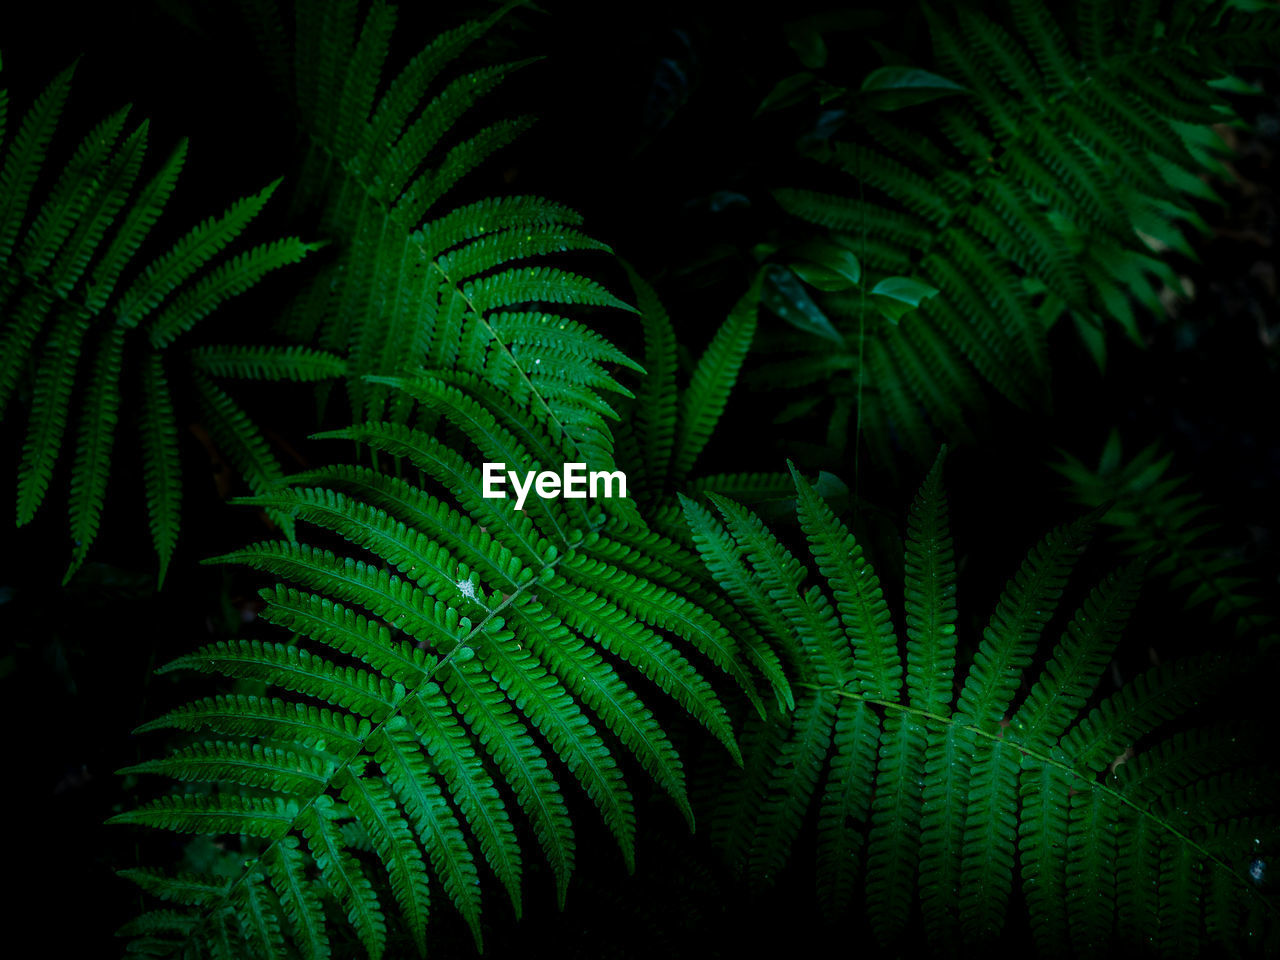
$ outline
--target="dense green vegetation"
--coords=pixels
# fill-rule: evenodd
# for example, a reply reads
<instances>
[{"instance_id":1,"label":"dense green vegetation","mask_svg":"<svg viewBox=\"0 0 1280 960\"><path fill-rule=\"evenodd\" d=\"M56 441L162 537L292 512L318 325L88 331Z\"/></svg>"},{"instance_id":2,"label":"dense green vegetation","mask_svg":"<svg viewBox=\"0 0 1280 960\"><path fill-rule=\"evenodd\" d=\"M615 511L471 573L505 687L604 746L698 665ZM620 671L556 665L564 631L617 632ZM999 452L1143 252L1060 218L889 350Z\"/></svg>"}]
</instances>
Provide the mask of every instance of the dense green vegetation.
<instances>
[{"instance_id":1,"label":"dense green vegetation","mask_svg":"<svg viewBox=\"0 0 1280 960\"><path fill-rule=\"evenodd\" d=\"M0 575L0 676L17 753L11 789L24 841L15 911L64 898L84 919L47 933L52 951L187 957L710 956L808 948L835 935L869 954L1262 955L1280 950L1280 915L1269 867L1280 843L1272 743L1278 474L1274 160L1280 139L1280 11L1244 0L840 6L813 2L756 17L706 4L389 5L378 0L141 0L117 5L54 4L0 15L0 423L16 515ZM628 478L623 498L487 497L485 463L532 476L571 463Z\"/></svg>"}]
</instances>

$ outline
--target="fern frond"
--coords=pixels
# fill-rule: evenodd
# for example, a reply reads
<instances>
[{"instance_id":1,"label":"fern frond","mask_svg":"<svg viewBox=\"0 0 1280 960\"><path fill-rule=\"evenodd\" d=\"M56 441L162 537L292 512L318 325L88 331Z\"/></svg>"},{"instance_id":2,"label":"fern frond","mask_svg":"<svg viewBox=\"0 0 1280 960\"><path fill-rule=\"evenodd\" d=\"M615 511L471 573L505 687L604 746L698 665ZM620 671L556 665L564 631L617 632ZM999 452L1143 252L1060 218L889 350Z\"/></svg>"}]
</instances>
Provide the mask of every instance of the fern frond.
<instances>
[{"instance_id":1,"label":"fern frond","mask_svg":"<svg viewBox=\"0 0 1280 960\"><path fill-rule=\"evenodd\" d=\"M674 328L654 289L628 265L628 274L640 313L644 334L644 361L646 373L635 404L637 449L633 471L638 478L665 477L669 471L674 448L678 417L676 382L677 366L677 344Z\"/></svg>"},{"instance_id":2,"label":"fern frond","mask_svg":"<svg viewBox=\"0 0 1280 960\"><path fill-rule=\"evenodd\" d=\"M710 436L712 428L721 414L740 367L747 353L755 327L756 309L763 280L762 274L737 303L724 324L718 331L694 370L689 386L682 398L676 438L673 447L671 475L677 483L688 473Z\"/></svg>"},{"instance_id":3,"label":"fern frond","mask_svg":"<svg viewBox=\"0 0 1280 960\"><path fill-rule=\"evenodd\" d=\"M726 710L698 664L708 660L731 675L759 702L733 635L697 603L706 587L675 574L669 565L695 570L697 560L677 544L655 540L641 553L610 545L615 534L627 542L629 527L592 507L577 515L548 500L522 515L502 500L483 499L476 458L503 458L516 471L536 466L535 451L550 443L537 414L493 396L422 377L396 385L454 428L436 436L396 423L374 423L334 433L408 462L434 481L428 488L368 467L330 467L265 487L246 501L348 546L337 551L299 542L262 542L219 559L252 567L278 581L262 591L264 619L294 633L298 642L216 641L163 667L261 684L267 695L223 694L182 705L140 728L189 730L196 736L167 756L129 769L214 785L209 797L180 794L160 799L116 819L160 828L231 833L268 841L223 895L196 903L188 941L203 938L228 906L255 896L249 923L233 931L253 942L325 956L336 917L322 917L317 897L332 898L370 956L389 949L391 927L402 925L420 949L428 919L430 887L438 882L480 942L480 859L495 873L519 913L523 856L511 811L517 808L530 825L564 902L579 844L563 779L575 780L611 832L629 869L634 859L635 803L623 775L622 754L630 754L693 824L682 763L674 744L636 687L646 683L667 694L723 741L735 762L741 759ZM268 879L276 899L258 895Z\"/></svg>"},{"instance_id":4,"label":"fern frond","mask_svg":"<svg viewBox=\"0 0 1280 960\"><path fill-rule=\"evenodd\" d=\"M1108 321L1114 321L1135 343L1142 340L1135 303L1160 316L1165 310L1145 273L1164 262L1150 257L1146 238L1188 253L1182 223L1197 224L1195 201L1217 199L1207 181L1219 162L1205 146L1214 126L1233 115L1217 84L1221 77L1266 50L1280 50L1275 11L1233 10L1214 4L1145 4L1132 16L1086 0L1059 12L1039 0L1021 0L1000 13L965 7L926 10L936 71L968 92L936 101L927 110L898 112L890 124L877 115L875 99L848 98L856 139L846 134L803 148L850 179L848 190L781 189L774 194L782 207L857 255L868 291L884 276L912 272L940 292L911 314L915 339L891 325L873 325L845 291L821 293L818 300L847 346L791 333L770 365L769 383L791 385L811 383L820 364L831 403L817 404L837 438L847 405L836 398L857 383L877 385L860 393L867 444L876 451L902 450L924 461L939 439L961 440L982 395L968 383L982 380L1020 406L1042 404L1047 380L1047 330L1062 317L1071 319L1100 366L1105 364ZM925 363L915 348L922 339L943 346Z\"/></svg>"},{"instance_id":5,"label":"fern frond","mask_svg":"<svg viewBox=\"0 0 1280 960\"><path fill-rule=\"evenodd\" d=\"M23 413L25 435L17 480L17 523L31 522L51 489L59 462L72 461L68 509L73 546L68 581L85 561L96 538L107 498L116 430L136 383L123 372L131 368L137 324L161 308L151 346L159 351L225 301L247 290L266 274L304 256L314 247L291 237L217 264L213 261L258 215L274 187L235 203L223 217L206 220L147 265L134 263L173 191L187 149L184 140L148 180L138 187L147 149L147 122L126 133L127 106L97 124L61 165L46 162L73 72L66 70L34 101L7 147L0 170L0 378L0 416L16 388L29 381L30 401ZM150 353L142 363L143 471L162 580L176 542L180 515L175 416L160 353ZM45 176L53 180L41 196L34 191Z\"/></svg>"},{"instance_id":6,"label":"fern frond","mask_svg":"<svg viewBox=\"0 0 1280 960\"><path fill-rule=\"evenodd\" d=\"M1089 709L1135 601L1143 564L1129 563L1089 593L1051 651L1042 639L1097 515L1058 528L1035 547L1003 591L958 692L952 685L956 662L955 562L937 461L911 508L906 549L906 670L878 581L855 540L801 476L794 474L800 523L818 568L813 585L803 588L811 573L749 511L717 497L725 526L690 500L683 504L693 537L712 577L779 651L800 692L794 710L747 721L742 737L747 765L722 785L714 835L733 863L770 882L780 871L818 794L818 900L832 909L848 904L861 877L870 925L882 945L900 944L918 899L925 930L936 952L989 944L1000 935L1020 883L1037 943L1047 952L1089 955L1111 947L1116 930L1133 946L1155 943L1176 953L1202 949L1208 938L1229 949L1242 935L1204 909L1205 890L1220 887L1270 915L1275 909L1242 870L1252 837L1219 846L1220 831L1266 808L1269 787L1256 749L1231 739L1232 731L1180 732L1153 747L1148 739L1221 691L1242 664L1210 654L1157 667ZM1129 747L1142 759L1122 762Z\"/></svg>"},{"instance_id":7,"label":"fern frond","mask_svg":"<svg viewBox=\"0 0 1280 960\"><path fill-rule=\"evenodd\" d=\"M388 389L388 378L411 378L426 370L478 377L510 393L516 402L543 409L583 455L569 458L612 460L609 393L628 393L597 364L603 360L630 365L616 349L574 320L542 312L548 304L632 310L594 280L541 261L567 251L609 251L607 246L574 229L582 218L563 207L537 197L490 198L450 209L446 202L455 186L530 126L530 119L498 120L465 137L458 133L487 94L528 61L466 69L439 83L471 45L485 35L510 7L442 34L411 58L396 77L384 83L395 24L395 9L379 1L365 6L354 0L296 0L293 84L305 149L294 209L319 220L321 232L338 248L335 260L286 319L285 329L346 360L345 382L353 420L405 421L407 404Z\"/></svg>"}]
</instances>

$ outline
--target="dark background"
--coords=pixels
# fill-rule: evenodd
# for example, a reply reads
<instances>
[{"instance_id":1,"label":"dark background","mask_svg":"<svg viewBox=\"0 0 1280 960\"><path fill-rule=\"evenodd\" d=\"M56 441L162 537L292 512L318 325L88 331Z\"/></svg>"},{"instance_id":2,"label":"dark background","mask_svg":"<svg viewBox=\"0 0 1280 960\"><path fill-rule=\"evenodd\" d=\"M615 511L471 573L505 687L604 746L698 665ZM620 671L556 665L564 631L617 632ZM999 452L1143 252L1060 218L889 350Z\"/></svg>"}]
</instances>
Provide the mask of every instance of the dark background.
<instances>
[{"instance_id":1,"label":"dark background","mask_svg":"<svg viewBox=\"0 0 1280 960\"><path fill-rule=\"evenodd\" d=\"M113 773L159 748L129 730L200 686L149 675L151 668L253 618L253 581L195 561L267 534L255 515L221 503L214 463L194 436L185 435L184 533L165 590L157 595L138 479L123 456L93 561L67 591L58 588L67 557L63 520L49 503L34 526L4 533L0 553L0 694L9 744L5 761L11 925L42 927L53 955L103 956L120 950L110 934L139 908L140 898L112 869L180 858L180 843L101 823L156 788ZM586 228L655 281L685 347L697 355L749 280L751 244L772 235L781 219L768 188L801 180L806 170L791 148L806 114L752 116L775 80L799 68L781 30L783 22L829 5L802 1L759 14L705 3L547 3L544 14L518 11L485 56L545 54L547 60L525 69L485 107L495 115L534 112L541 122L466 185L477 193L534 192L566 202L586 215ZM1092 462L1112 425L1120 427L1128 452L1162 439L1218 511L1222 546L1245 558L1269 590L1280 572L1276 546L1280 439L1276 424L1277 314L1275 160L1280 131L1276 76L1257 76L1269 94L1240 104L1254 130L1238 137L1237 181L1217 185L1228 204L1202 210L1215 232L1196 241L1201 262L1175 261L1197 293L1164 322L1148 321L1145 351L1112 337L1109 370L1100 375L1065 323L1053 333L1055 410L1047 418L995 403L979 444L951 456L948 481L961 567L961 610L980 620L1029 545L1048 527L1075 515L1046 463L1062 447ZM11 125L53 73L82 56L63 130L80 130L125 102L150 119L153 163L181 136L191 137L190 158L165 222L176 231L292 169L296 141L287 103L274 94L230 3L159 1L84 3L0 4L0 38ZM644 798L642 778L632 777L640 811L638 876L626 878L612 844L591 815L578 816L580 863L566 914L559 916L530 849L524 921L516 927L499 895L485 900L488 956L755 953L774 943L799 948L828 932L816 922L803 855L773 895L748 906L699 833L690 839L668 801ZM716 470L778 470L790 448L768 440L771 399L739 390L706 459ZM1231 642L1202 612L1186 615L1161 585L1148 591L1125 654L1133 664L1204 642ZM910 5L885 3L832 44L831 71L854 81L879 64L871 35L907 52L928 50ZM399 63L439 31L484 8L404 3L392 63ZM847 465L841 476L883 514L900 523L916 483L889 479L864 457L856 478ZM287 277L219 312L219 340L251 337L286 293ZM279 433L311 459L312 398L300 391L273 404ZM438 956L467 955L469 937L441 895L428 934ZM0 426L7 467L0 479L0 503L10 503L21 435L10 421ZM256 229L269 236L285 230L286 203L277 200ZM622 322L609 333L635 356L639 330ZM1267 697L1265 679L1256 691L1242 684L1237 700L1243 712ZM703 744L681 748L695 780ZM1101 546L1092 560L1101 571L1111 558Z\"/></svg>"}]
</instances>

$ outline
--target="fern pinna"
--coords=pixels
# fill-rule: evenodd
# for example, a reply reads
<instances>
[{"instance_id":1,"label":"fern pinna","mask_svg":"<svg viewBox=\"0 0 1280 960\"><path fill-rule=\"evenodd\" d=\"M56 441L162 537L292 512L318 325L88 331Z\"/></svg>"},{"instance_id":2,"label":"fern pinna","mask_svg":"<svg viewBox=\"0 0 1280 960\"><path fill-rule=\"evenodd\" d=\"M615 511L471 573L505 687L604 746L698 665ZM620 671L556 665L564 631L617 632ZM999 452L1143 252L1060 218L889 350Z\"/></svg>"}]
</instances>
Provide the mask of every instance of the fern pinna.
<instances>
[{"instance_id":1,"label":"fern pinna","mask_svg":"<svg viewBox=\"0 0 1280 960\"><path fill-rule=\"evenodd\" d=\"M752 513L725 498L711 497L722 519L689 499L684 508L699 551L715 579L776 646L794 678L796 709L761 721L749 720L740 740L747 766L719 796L713 831L734 864L767 881L778 876L816 799L818 897L834 912L844 911L861 885L868 921L882 945L899 945L917 908L932 949L945 954L990 943L1001 931L1018 881L1037 945L1047 955L1106 953L1118 940L1166 955L1195 956L1210 943L1239 944L1243 930L1275 914L1249 876L1249 862L1280 840L1267 809L1276 778L1250 763L1244 732L1226 727L1177 728L1158 741L1160 725L1176 721L1231 677L1232 662L1214 654L1161 665L1088 708L1136 599L1142 564L1133 562L1106 577L1088 595L1051 649L1045 633L1092 527L1093 516L1054 530L1034 547L1001 596L966 673L959 675L954 549L950 538L939 458L911 508L905 558L905 658L879 580L853 536L803 478L795 475L800 525L822 580L811 583L809 571Z\"/></svg>"},{"instance_id":2,"label":"fern pinna","mask_svg":"<svg viewBox=\"0 0 1280 960\"><path fill-rule=\"evenodd\" d=\"M772 355L789 348L793 356L772 359L756 382L782 389L828 384L834 422L841 425L860 396L865 437L886 464L897 445L924 463L936 445L935 435L964 439L972 412L982 408L984 382L1018 405L1041 404L1049 381L1046 335L1057 320L1068 315L1100 365L1105 361L1105 325L1110 320L1141 346L1142 324L1134 303L1159 316L1161 289L1181 290L1180 281L1159 253L1169 249L1194 257L1184 231L1207 229L1193 204L1218 199L1203 177L1221 170L1222 143L1211 127L1234 118L1223 87L1229 73L1240 65L1273 63L1280 48L1280 12L1244 11L1229 3L1118 4L1089 0L1075 4L1074 18L1061 18L1042 0L1012 0L1009 27L966 3L926 9L934 51L934 93L950 94L908 107L884 101L895 85L920 85L921 71L889 66L874 73L840 105L849 122L835 138L809 142L808 150L832 172L828 187L780 189L774 195L785 210L829 232L835 242L856 253L869 283L888 274L910 274L941 292L902 320L882 317L861 288L819 297L845 346L814 336L766 344ZM829 437L842 446L847 432L837 427Z\"/></svg>"},{"instance_id":3,"label":"fern pinna","mask_svg":"<svg viewBox=\"0 0 1280 960\"><path fill-rule=\"evenodd\" d=\"M678 386L679 371L676 331L654 288L631 270L629 274L644 335L643 377L634 396L619 406L624 418L617 428L617 460L633 483L646 524L673 539L687 541L688 533L675 492L683 491L691 495L714 492L749 502L788 497L792 490L790 478L784 473L770 474L737 472L696 475L694 469L721 420L755 335L764 276L762 272L734 306L690 371L686 388Z\"/></svg>"},{"instance_id":4,"label":"fern pinna","mask_svg":"<svg viewBox=\"0 0 1280 960\"><path fill-rule=\"evenodd\" d=\"M348 358L347 394L353 419L404 419L405 405L387 407L396 395L369 375L399 377L425 369L456 368L501 381L516 402L540 405L593 461L609 462L616 412L603 394L620 391L598 362L627 362L578 321L562 315L561 307L631 309L593 280L544 261L548 255L609 249L580 231L581 216L561 205L536 196L486 198L459 206L449 201L462 181L530 126L531 118L500 119L462 135L477 103L530 61L460 68L461 58L511 7L442 33L388 79L384 78L397 11L380 0L296 0L290 16L274 0L246 0L261 43L296 108L302 151L294 209L335 245L335 259L312 282L283 319L288 334ZM460 350L459 332L466 326L470 341Z\"/></svg>"},{"instance_id":5,"label":"fern pinna","mask_svg":"<svg viewBox=\"0 0 1280 960\"><path fill-rule=\"evenodd\" d=\"M187 153L183 140L149 179L140 180L148 139L147 121L127 131L128 106L90 129L49 185L46 158L70 90L73 68L66 69L36 98L7 140L0 177L0 417L16 399L26 408L25 436L18 470L17 523L29 523L45 499L58 461L71 459L68 508L73 549L68 579L83 562L97 534L105 502L124 389L131 385L141 395L138 421L150 524L163 578L178 536L181 493L177 420L170 382L174 372L169 347L223 303L244 292L269 272L302 259L312 247L293 236L217 259L260 212L277 185L237 201L222 217L206 219L157 256L142 251L171 194ZM206 354L196 365L212 375L243 375L232 353L223 352L219 364ZM250 352L258 366L305 359L263 348ZM332 375L332 361L305 350L313 375ZM242 433L232 425L225 429L215 410L209 426L243 444ZM6 138L0 115L0 143Z\"/></svg>"},{"instance_id":6,"label":"fern pinna","mask_svg":"<svg viewBox=\"0 0 1280 960\"><path fill-rule=\"evenodd\" d=\"M212 643L164 668L202 671L275 689L269 693L223 693L187 703L142 728L200 732L171 755L130 768L209 786L181 790L114 818L117 822L238 837L245 870L232 882L128 870L148 890L185 909L150 912L128 927L155 953L195 946L216 956L235 954L330 956L335 917L343 914L371 957L422 950L433 888L443 890L480 940L479 870L487 865L520 911L522 858L509 803L525 813L563 901L574 864L575 836L560 783L562 766L591 798L631 866L636 811L617 756L623 747L693 822L680 758L630 678L641 677L672 698L739 758L727 713L696 661L707 661L731 675L763 712L748 665L750 629L731 632L685 593L698 560L689 551L592 503L532 498L520 513L509 500L484 499L479 461L503 462L520 471L561 460L545 409L520 407L482 381L457 372L386 383L444 426L432 433L391 422L373 422L330 433L373 452L386 468L341 465L317 469L249 502L292 515L321 539L262 543L223 557L279 579L263 591L263 618L295 634L297 641L247 639ZM754 656L776 673L776 661L761 641ZM335 916L323 907L331 897L342 907ZM403 923L391 925L390 902ZM347 549L323 546L336 537Z\"/></svg>"}]
</instances>

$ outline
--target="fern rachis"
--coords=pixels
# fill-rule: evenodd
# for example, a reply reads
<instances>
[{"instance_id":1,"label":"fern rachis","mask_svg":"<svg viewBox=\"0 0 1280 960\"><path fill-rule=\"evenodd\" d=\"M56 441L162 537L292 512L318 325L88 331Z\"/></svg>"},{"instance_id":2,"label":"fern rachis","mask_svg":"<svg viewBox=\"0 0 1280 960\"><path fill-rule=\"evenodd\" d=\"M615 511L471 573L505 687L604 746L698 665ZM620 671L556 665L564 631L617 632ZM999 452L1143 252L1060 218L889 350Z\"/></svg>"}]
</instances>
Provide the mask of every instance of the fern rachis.
<instances>
[{"instance_id":1,"label":"fern rachis","mask_svg":"<svg viewBox=\"0 0 1280 960\"><path fill-rule=\"evenodd\" d=\"M937 951L989 943L1001 932L1019 881L1039 948L1049 954L1093 955L1108 948L1114 934L1176 954L1238 941L1239 931L1220 921L1223 911L1274 920L1275 904L1252 885L1239 858L1276 839L1265 799L1276 783L1255 754L1235 748L1237 732L1221 727L1151 739L1230 681L1241 665L1231 657L1210 654L1161 665L1097 702L1095 693L1134 603L1142 565L1132 562L1095 586L1051 649L1044 635L1095 518L1056 529L1035 547L1005 589L966 674L958 678L954 554L947 523L938 462L912 506L906 550L906 642L899 642L879 581L852 535L797 473L799 524L822 579L807 588L808 571L754 515L729 500L711 497L723 520L689 499L684 504L689 526L709 571L776 648L791 674L796 710L746 722L747 766L724 791L712 828L733 864L765 879L778 875L811 805L817 803L818 897L832 912L844 910L863 883L867 918L883 945L900 944L916 898L930 942ZM1175 761L1190 739L1212 741L1220 754L1209 766ZM1150 762L1113 762L1133 743ZM1201 897L1200 872L1212 881L1212 899ZM1117 884L1117 863L1131 875Z\"/></svg>"},{"instance_id":2,"label":"fern rachis","mask_svg":"<svg viewBox=\"0 0 1280 960\"><path fill-rule=\"evenodd\" d=\"M264 592L263 619L290 630L307 646L260 640L219 641L168 666L263 683L287 696L219 694L178 708L142 728L205 731L192 745L133 769L221 786L216 793L165 796L115 819L185 832L237 834L248 864L233 884L195 902L190 923L166 941L175 950L192 938L227 936L234 917L262 931L290 929L289 941L322 956L323 924L305 904L322 891L334 896L371 957L389 949L385 885L420 951L428 906L426 889L439 882L479 939L478 867L485 861L519 910L522 854L506 799L510 796L529 820L563 902L574 865L575 837L556 771L567 769L600 812L630 867L634 840L635 805L616 756L615 739L692 821L682 765L669 738L623 672L623 665L673 698L738 757L736 741L719 698L682 646L728 673L759 703L735 639L683 591L689 583L674 570L693 561L682 546L650 535L641 554L629 549L627 525L576 500L531 500L522 514L508 501L483 499L479 459L533 467L553 451L544 411L512 408L507 398L477 381L460 388L428 375L392 385L449 420L459 432L460 446L407 426L372 423L334 433L421 472L418 484L367 467L327 466L251 501L346 542L355 554L302 543L264 542L226 556L280 580ZM362 830L370 840L375 873L351 847L350 830ZM184 881L147 873L147 884L163 898ZM264 873L276 895L256 898ZM270 954L282 954L286 939L273 933Z\"/></svg>"},{"instance_id":3,"label":"fern rachis","mask_svg":"<svg viewBox=\"0 0 1280 960\"><path fill-rule=\"evenodd\" d=\"M297 0L293 5L295 61L287 67L304 149L294 208L318 220L320 232L338 246L336 260L297 300L281 324L286 333L347 358L346 384L352 419L403 420L406 406L387 407L394 395L381 378L410 377L422 369L449 369L502 382L515 401L542 407L556 432L571 438L584 456L570 459L611 462L613 409L609 397L629 394L598 362L633 363L560 308L632 310L593 279L548 263L547 257L568 252L608 252L609 247L578 230L582 217L561 205L537 196L491 197L459 205L448 205L455 188L490 156L510 144L533 122L529 117L495 120L468 136L458 132L480 102L529 60L497 65L461 66L464 56L512 7L439 34L387 81L382 81L397 16L395 7L379 2ZM266 20L277 24L271 36L284 35L285 17L273 0L264 0Z\"/></svg>"},{"instance_id":4,"label":"fern rachis","mask_svg":"<svg viewBox=\"0 0 1280 960\"><path fill-rule=\"evenodd\" d=\"M843 347L815 337L777 336L755 382L771 389L824 381L831 404L830 445L843 450L851 400L845 381L860 382L866 438L881 461L888 464L896 447L924 462L935 448L937 435L963 440L968 432L963 412L984 405L983 383L1024 408L1042 405L1048 395L1048 330L1068 316L1101 368L1111 321L1136 343L1142 343L1142 310L1161 316L1160 289L1181 289L1173 268L1158 252L1168 249L1195 256L1184 233L1207 229L1193 203L1216 198L1204 175L1222 173L1222 145L1212 127L1233 117L1217 81L1237 66L1273 62L1280 45L1280 20L1273 11L1236 9L1233 4L1186 2L1113 8L1106 3L1080 2L1060 13L1040 0L1013 0L1006 16L967 4L926 9L935 69L952 94L886 116L876 90L845 97L846 132L807 143L806 151L834 174L825 185L774 191L782 208L857 255L866 282L889 274L911 273L941 292L899 323L883 323L859 290L820 297Z\"/></svg>"}]
</instances>

